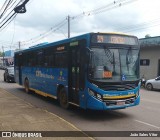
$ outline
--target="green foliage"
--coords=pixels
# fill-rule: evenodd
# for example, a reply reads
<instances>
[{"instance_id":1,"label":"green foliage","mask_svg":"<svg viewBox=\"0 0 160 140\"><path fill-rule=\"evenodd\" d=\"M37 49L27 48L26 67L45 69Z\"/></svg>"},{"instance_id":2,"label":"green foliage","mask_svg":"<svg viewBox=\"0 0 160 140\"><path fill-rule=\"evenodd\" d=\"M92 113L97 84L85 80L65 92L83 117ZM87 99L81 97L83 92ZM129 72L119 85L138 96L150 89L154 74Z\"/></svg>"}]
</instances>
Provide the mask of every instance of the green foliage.
<instances>
[{"instance_id":1,"label":"green foliage","mask_svg":"<svg viewBox=\"0 0 160 140\"><path fill-rule=\"evenodd\" d=\"M0 57L3 57L3 52L0 52Z\"/></svg>"},{"instance_id":2,"label":"green foliage","mask_svg":"<svg viewBox=\"0 0 160 140\"><path fill-rule=\"evenodd\" d=\"M146 34L145 37L146 38L152 37L149 35L151 34Z\"/></svg>"}]
</instances>

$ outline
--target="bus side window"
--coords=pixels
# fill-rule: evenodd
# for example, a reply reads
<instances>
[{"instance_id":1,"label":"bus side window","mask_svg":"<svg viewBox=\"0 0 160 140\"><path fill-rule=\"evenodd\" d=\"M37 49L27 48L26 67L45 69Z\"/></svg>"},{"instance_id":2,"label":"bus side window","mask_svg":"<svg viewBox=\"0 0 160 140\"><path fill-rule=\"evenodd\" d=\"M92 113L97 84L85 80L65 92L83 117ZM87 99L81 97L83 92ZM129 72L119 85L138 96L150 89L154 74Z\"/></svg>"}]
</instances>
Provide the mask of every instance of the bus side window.
<instances>
[{"instance_id":1,"label":"bus side window","mask_svg":"<svg viewBox=\"0 0 160 140\"><path fill-rule=\"evenodd\" d=\"M24 54L23 57L23 65L21 66L26 66L27 65L26 60L26 54Z\"/></svg>"},{"instance_id":2,"label":"bus side window","mask_svg":"<svg viewBox=\"0 0 160 140\"><path fill-rule=\"evenodd\" d=\"M53 48L48 48L50 49L46 49L44 53L44 66L47 67L54 67L55 63L55 56Z\"/></svg>"},{"instance_id":3,"label":"bus side window","mask_svg":"<svg viewBox=\"0 0 160 140\"><path fill-rule=\"evenodd\" d=\"M55 65L56 67L65 68L67 67L67 52L66 51L64 52L59 52L55 54Z\"/></svg>"},{"instance_id":4,"label":"bus side window","mask_svg":"<svg viewBox=\"0 0 160 140\"><path fill-rule=\"evenodd\" d=\"M29 52L27 56L28 62L28 66L35 66L36 64L36 56L35 52Z\"/></svg>"},{"instance_id":5,"label":"bus side window","mask_svg":"<svg viewBox=\"0 0 160 140\"><path fill-rule=\"evenodd\" d=\"M30 53L26 53L26 57L25 55L26 61L26 66L30 66L29 61L29 57L30 59L29 54Z\"/></svg>"},{"instance_id":6,"label":"bus side window","mask_svg":"<svg viewBox=\"0 0 160 140\"><path fill-rule=\"evenodd\" d=\"M44 66L44 58L43 60L44 55L44 51L43 50L39 50L37 53L37 66Z\"/></svg>"}]
</instances>

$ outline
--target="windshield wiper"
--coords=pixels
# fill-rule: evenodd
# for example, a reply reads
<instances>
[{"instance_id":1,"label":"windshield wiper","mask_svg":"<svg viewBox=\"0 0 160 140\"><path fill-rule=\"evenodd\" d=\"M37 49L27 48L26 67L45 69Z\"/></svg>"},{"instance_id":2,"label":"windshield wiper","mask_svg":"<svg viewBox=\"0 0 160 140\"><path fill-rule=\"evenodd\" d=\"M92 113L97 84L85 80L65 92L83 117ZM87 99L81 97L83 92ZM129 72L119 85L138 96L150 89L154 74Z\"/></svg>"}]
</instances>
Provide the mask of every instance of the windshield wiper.
<instances>
[{"instance_id":1,"label":"windshield wiper","mask_svg":"<svg viewBox=\"0 0 160 140\"><path fill-rule=\"evenodd\" d=\"M111 52L107 47L106 49L104 45L104 50L106 55L108 58L110 63L113 64L113 57Z\"/></svg>"},{"instance_id":2,"label":"windshield wiper","mask_svg":"<svg viewBox=\"0 0 160 140\"><path fill-rule=\"evenodd\" d=\"M134 62L133 61L132 51L131 47L130 47L127 52L126 57L126 64L130 64Z\"/></svg>"},{"instance_id":3,"label":"windshield wiper","mask_svg":"<svg viewBox=\"0 0 160 140\"><path fill-rule=\"evenodd\" d=\"M129 64L132 64L133 62L133 57L132 59L133 55L132 57L132 51L131 47L130 47L127 52L126 57L126 62L128 72L129 70Z\"/></svg>"},{"instance_id":4,"label":"windshield wiper","mask_svg":"<svg viewBox=\"0 0 160 140\"><path fill-rule=\"evenodd\" d=\"M115 62L114 51L112 55L112 52L107 48L104 47L106 46L103 46L105 53L109 61L113 66L113 72L115 72Z\"/></svg>"}]
</instances>

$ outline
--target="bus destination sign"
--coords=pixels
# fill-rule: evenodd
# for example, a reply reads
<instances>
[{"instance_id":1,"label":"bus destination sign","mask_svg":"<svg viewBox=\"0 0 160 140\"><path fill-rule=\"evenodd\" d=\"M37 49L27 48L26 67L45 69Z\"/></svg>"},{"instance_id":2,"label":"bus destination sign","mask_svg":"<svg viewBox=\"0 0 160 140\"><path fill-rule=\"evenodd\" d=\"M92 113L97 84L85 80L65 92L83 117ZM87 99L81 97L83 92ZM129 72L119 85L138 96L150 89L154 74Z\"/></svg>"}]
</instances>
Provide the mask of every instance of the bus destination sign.
<instances>
[{"instance_id":1,"label":"bus destination sign","mask_svg":"<svg viewBox=\"0 0 160 140\"><path fill-rule=\"evenodd\" d=\"M118 44L133 45L138 45L138 43L137 38L133 37L126 36L122 35L93 35L92 38L92 43L105 43Z\"/></svg>"},{"instance_id":2,"label":"bus destination sign","mask_svg":"<svg viewBox=\"0 0 160 140\"><path fill-rule=\"evenodd\" d=\"M122 37L111 36L111 41L110 39L111 43L118 44L124 44L125 43L125 39L126 38Z\"/></svg>"}]
</instances>

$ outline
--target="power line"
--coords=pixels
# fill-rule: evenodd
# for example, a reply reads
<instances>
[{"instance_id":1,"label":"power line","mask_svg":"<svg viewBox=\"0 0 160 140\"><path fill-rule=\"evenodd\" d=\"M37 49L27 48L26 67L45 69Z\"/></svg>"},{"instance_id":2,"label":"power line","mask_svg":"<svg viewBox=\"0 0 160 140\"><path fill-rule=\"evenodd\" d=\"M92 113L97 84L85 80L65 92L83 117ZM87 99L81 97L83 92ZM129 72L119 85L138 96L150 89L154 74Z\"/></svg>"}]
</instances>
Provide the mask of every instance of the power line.
<instances>
[{"instance_id":1,"label":"power line","mask_svg":"<svg viewBox=\"0 0 160 140\"><path fill-rule=\"evenodd\" d=\"M0 42L1 45L7 46L11 46L16 47L17 45L16 46L17 43L12 44L10 43Z\"/></svg>"},{"instance_id":2,"label":"power line","mask_svg":"<svg viewBox=\"0 0 160 140\"><path fill-rule=\"evenodd\" d=\"M8 44L0 43L2 45L8 48L17 48L18 43L12 44Z\"/></svg>"},{"instance_id":3,"label":"power line","mask_svg":"<svg viewBox=\"0 0 160 140\"><path fill-rule=\"evenodd\" d=\"M12 17L16 15L16 13L14 13L1 25L0 28L1 28L11 19L12 19ZM9 23L10 23L10 22L9 21ZM8 24L7 23L7 25L8 25ZM6 27L6 26L5 25L5 27ZM11 21L12 21L12 20L11 20Z\"/></svg>"},{"instance_id":4,"label":"power line","mask_svg":"<svg viewBox=\"0 0 160 140\"><path fill-rule=\"evenodd\" d=\"M2 20L0 24L3 24L1 25L0 25L0 29L4 26L5 26L3 29L7 27L7 26L11 21L15 18L18 13L25 13L26 12L25 5L29 0L24 0L22 4L19 4L23 1L21 0L9 14ZM7 20L7 18L14 10L14 12ZM7 3L9 4L14 1L12 0L11 0ZM0 14L3 15L3 14L4 13ZM7 23L8 21L9 23L8 24ZM8 7L7 5L6 7ZM5 25L6 24L7 24L6 26Z\"/></svg>"},{"instance_id":5,"label":"power line","mask_svg":"<svg viewBox=\"0 0 160 140\"><path fill-rule=\"evenodd\" d=\"M158 22L160 21L160 18L156 19L153 19L146 22L135 24L137 25L131 25L123 27L118 28L118 30L126 30L137 27L137 26L140 27L138 26L143 26L147 25Z\"/></svg>"},{"instance_id":6,"label":"power line","mask_svg":"<svg viewBox=\"0 0 160 140\"><path fill-rule=\"evenodd\" d=\"M0 16L0 20L6 12L9 5L10 5L13 0L9 0L1 15Z\"/></svg>"},{"instance_id":7,"label":"power line","mask_svg":"<svg viewBox=\"0 0 160 140\"><path fill-rule=\"evenodd\" d=\"M104 6L99 7L95 9L85 12L82 13L77 15L78 16L68 17L67 19L67 21L69 17L70 19L73 20L86 16L88 16L92 15L97 14L108 11L109 10L119 7L123 5L129 4L130 3L135 1L137 0L132 1L134 0L117 0L119 1L115 1ZM28 43L27 44L31 41L34 42L36 42L45 37L49 35L50 35L51 32L49 31L53 31L52 30L52 29L44 33L39 35L39 36L26 41L23 41L23 45L24 44ZM55 33L55 31L59 29L54 29L56 30L53 30ZM61 23L56 24L58 25ZM37 41L32 41L35 40ZM38 38L40 39L37 39Z\"/></svg>"},{"instance_id":8,"label":"power line","mask_svg":"<svg viewBox=\"0 0 160 140\"><path fill-rule=\"evenodd\" d=\"M120 1L115 2L117 1L114 1L114 6L113 3L111 3L105 6L101 7L98 8L90 11L84 12L76 16L71 17L72 20L84 17L85 16L89 16L102 13L103 12L105 12L112 9L120 7L123 5L123 6L131 3L136 1L138 0L132 1L134 0L118 0ZM150 22L141 23L135 26L135 25L132 26L122 27L119 29L117 30L128 32L130 32L143 29L153 27L160 25L159 20L160 22L160 20L154 19L156 20L148 21ZM152 24L151 23L155 25L149 25L147 24ZM146 27L145 28L144 26L148 26ZM154 23L157 22L157 24ZM144 27L140 27L141 26L142 26Z\"/></svg>"},{"instance_id":9,"label":"power line","mask_svg":"<svg viewBox=\"0 0 160 140\"><path fill-rule=\"evenodd\" d=\"M136 24L128 26L120 27L120 29L117 25L117 31L129 32L141 29L150 28L151 27L158 26L160 21L160 18L156 19L153 19L146 22Z\"/></svg>"},{"instance_id":10,"label":"power line","mask_svg":"<svg viewBox=\"0 0 160 140\"><path fill-rule=\"evenodd\" d=\"M140 30L153 27L158 26L160 25L160 23L158 23L154 25L149 25L146 27L138 27L134 29L127 30L126 32L132 32L138 30Z\"/></svg>"},{"instance_id":11,"label":"power line","mask_svg":"<svg viewBox=\"0 0 160 140\"><path fill-rule=\"evenodd\" d=\"M24 13L26 12L25 5L29 0L21 0L17 3L16 4L17 0L13 1L14 0L8 0L10 1L6 1L2 8L1 8L3 11L1 15L1 19L3 17L3 19L2 20L0 23L0 32L1 32L8 27L8 26L16 17L18 13ZM15 32L15 20L14 23L14 31L11 43L10 44L6 44L7 47L8 45L11 49L11 47L15 47L15 45L13 45L13 41ZM7 11L13 7L13 6L15 7L11 10L10 11L8 15L4 17L2 16L5 16L4 15ZM6 7L5 4L6 4L7 4ZM4 5L5 7L4 9Z\"/></svg>"},{"instance_id":12,"label":"power line","mask_svg":"<svg viewBox=\"0 0 160 140\"><path fill-rule=\"evenodd\" d=\"M14 29L13 27L14 30L11 42L11 46L12 46L15 34L15 21L16 15L14 18ZM11 47L10 46L10 48L11 48Z\"/></svg>"},{"instance_id":13,"label":"power line","mask_svg":"<svg viewBox=\"0 0 160 140\"><path fill-rule=\"evenodd\" d=\"M59 30L59 27L57 27L57 25L59 26L61 26L61 23L59 23L55 26L56 29L52 30L53 27L50 30L42 34L39 35L38 37L32 38L33 39L27 40L27 41L23 41L23 44L25 42L26 45L26 42L32 41L33 42L33 40L36 40L36 41L34 41L35 42L39 41L41 39L47 36L50 35L51 32L50 31L52 31L55 32L56 30ZM80 15L76 16L75 17L72 17L72 19L78 18L79 17L83 16L80 14ZM124 1L124 0L120 0L120 1ZM67 20L68 20L68 17L67 17ZM112 4L113 4L113 3ZM83 15L84 16L84 15ZM66 19L65 19L66 20ZM65 23L66 24L66 23ZM63 24L62 24L63 25ZM50 32L50 33L49 33ZM69 35L68 35L69 36ZM38 39L37 38L38 38Z\"/></svg>"},{"instance_id":14,"label":"power line","mask_svg":"<svg viewBox=\"0 0 160 140\"><path fill-rule=\"evenodd\" d=\"M3 19L0 23L1 24L7 19L12 12L14 12L14 9L12 9L4 19L3 17ZM16 7L23 1L25 0L20 0L20 2L19 2L14 6Z\"/></svg>"},{"instance_id":15,"label":"power line","mask_svg":"<svg viewBox=\"0 0 160 140\"><path fill-rule=\"evenodd\" d=\"M114 9L120 7L124 5L129 4L138 0L117 0L119 1L115 1L108 4L104 6L99 7L89 11L84 12L75 16L71 17L72 20L84 17L85 16L89 16L98 14Z\"/></svg>"},{"instance_id":16,"label":"power line","mask_svg":"<svg viewBox=\"0 0 160 140\"><path fill-rule=\"evenodd\" d=\"M44 34L40 34L39 37L32 39L29 40L31 41L27 43L23 42L22 43L21 47L22 46L28 45L32 46L34 44L38 44L35 42L37 42L46 37L47 36L48 36L55 32L65 25L67 24L67 20L66 22L62 24L59 26L56 27L58 28L54 28L50 30L46 35L46 33Z\"/></svg>"},{"instance_id":17,"label":"power line","mask_svg":"<svg viewBox=\"0 0 160 140\"><path fill-rule=\"evenodd\" d=\"M94 15L102 13L113 9L118 8L120 7L134 2L138 0L122 0L122 1L118 3L114 3L116 4L111 7L105 8L98 11L96 11L93 13Z\"/></svg>"},{"instance_id":18,"label":"power line","mask_svg":"<svg viewBox=\"0 0 160 140\"><path fill-rule=\"evenodd\" d=\"M118 0L120 1L115 1L107 5L91 10L90 11L84 12L76 16L70 17L72 20L81 18L81 17L94 15L102 13L115 8L121 7L122 5L126 5L135 1L137 0L132 1L134 0ZM27 44L32 44L42 39L47 36L51 35L54 32L58 30L66 24L67 24L66 19L61 22L57 24L48 31L43 33L38 36L33 38L26 41L23 41L22 44L24 46ZM129 26L128 28L130 28Z\"/></svg>"},{"instance_id":19,"label":"power line","mask_svg":"<svg viewBox=\"0 0 160 140\"><path fill-rule=\"evenodd\" d=\"M3 10L8 0L6 0L0 10L0 12Z\"/></svg>"},{"instance_id":20,"label":"power line","mask_svg":"<svg viewBox=\"0 0 160 140\"><path fill-rule=\"evenodd\" d=\"M32 42L36 42L49 35L58 30L66 24L67 24L66 18L64 19L58 23L56 24L47 31L33 38L26 41L22 41L23 44L27 44L31 42L34 43Z\"/></svg>"},{"instance_id":21,"label":"power line","mask_svg":"<svg viewBox=\"0 0 160 140\"><path fill-rule=\"evenodd\" d=\"M9 6L7 10L11 9L17 1L18 0L14 0L16 1L12 2L12 6L10 3L11 6L10 7Z\"/></svg>"}]
</instances>

